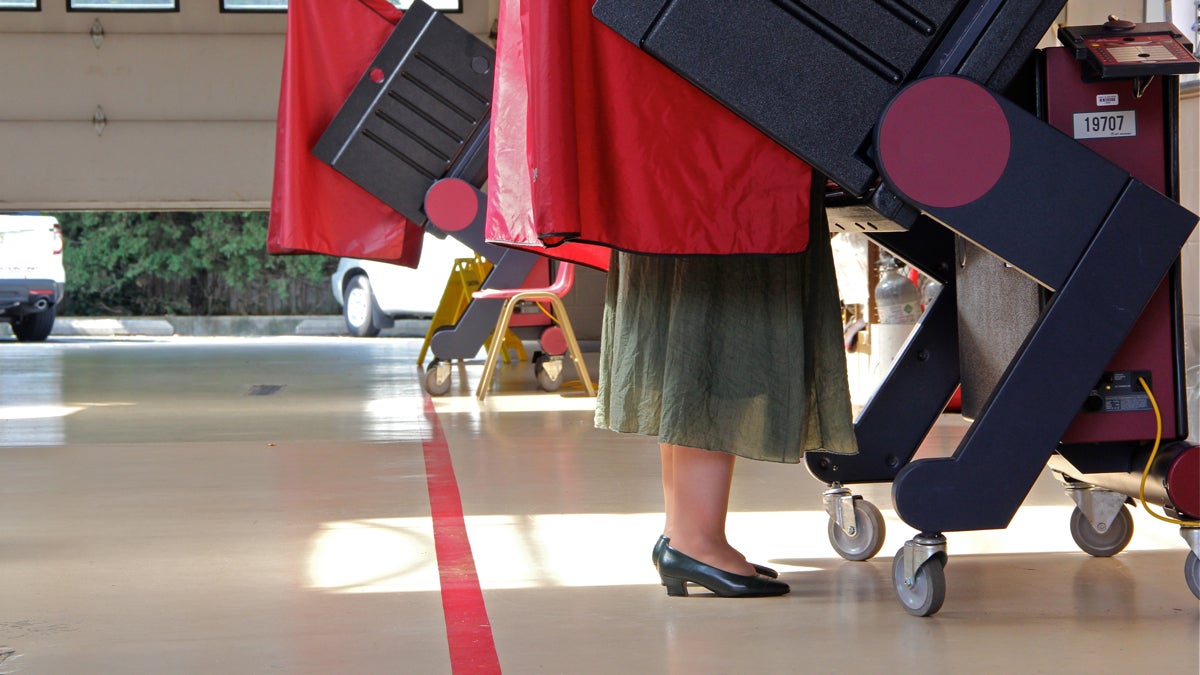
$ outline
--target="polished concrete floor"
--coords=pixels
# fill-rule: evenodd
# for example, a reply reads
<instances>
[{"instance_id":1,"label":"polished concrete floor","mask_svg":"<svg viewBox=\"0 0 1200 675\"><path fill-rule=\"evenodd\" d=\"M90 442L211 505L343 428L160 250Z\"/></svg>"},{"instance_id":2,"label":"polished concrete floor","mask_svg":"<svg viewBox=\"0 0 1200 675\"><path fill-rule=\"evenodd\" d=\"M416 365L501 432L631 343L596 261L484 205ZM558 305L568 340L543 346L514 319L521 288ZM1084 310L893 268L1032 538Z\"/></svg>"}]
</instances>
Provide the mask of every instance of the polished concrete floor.
<instances>
[{"instance_id":1,"label":"polished concrete floor","mask_svg":"<svg viewBox=\"0 0 1200 675\"><path fill-rule=\"evenodd\" d=\"M1075 549L1066 525L1073 505L1051 477L1041 479L1007 530L950 534L945 607L931 618L909 617L898 604L891 579L892 555L913 532L892 514L888 486L865 486L864 494L884 511L889 530L882 554L867 562L844 562L829 546L819 484L801 467L741 462L735 481L729 535L753 560L778 567L793 592L767 599L667 598L648 557L662 522L656 451L653 440L594 430L591 401L574 388L538 393L528 364L504 367L495 392L480 404L471 394L483 362L468 362L456 372L452 396L428 400L415 362L420 340L325 338L204 339L60 338L41 345L0 341L0 673L668 673L1198 673L1200 610L1183 577L1186 546L1174 527L1135 513L1136 535L1124 554L1095 559ZM949 415L935 429L922 453L948 453L966 426Z\"/></svg>"}]
</instances>

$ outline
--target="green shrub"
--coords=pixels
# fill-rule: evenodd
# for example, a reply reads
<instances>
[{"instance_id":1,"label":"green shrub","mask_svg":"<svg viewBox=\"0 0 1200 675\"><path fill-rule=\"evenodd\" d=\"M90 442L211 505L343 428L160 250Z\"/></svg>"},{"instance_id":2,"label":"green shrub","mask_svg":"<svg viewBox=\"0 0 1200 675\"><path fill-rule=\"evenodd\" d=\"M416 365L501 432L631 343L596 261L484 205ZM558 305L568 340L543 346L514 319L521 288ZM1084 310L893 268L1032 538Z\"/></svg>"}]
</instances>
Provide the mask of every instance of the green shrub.
<instances>
[{"instance_id":1,"label":"green shrub","mask_svg":"<svg viewBox=\"0 0 1200 675\"><path fill-rule=\"evenodd\" d=\"M338 259L319 255L271 256L266 253L267 219L266 212L68 212L55 214L62 225L65 243L64 261L67 271L67 299L59 315L159 315L286 314L337 313L338 308L329 289L329 279Z\"/></svg>"}]
</instances>

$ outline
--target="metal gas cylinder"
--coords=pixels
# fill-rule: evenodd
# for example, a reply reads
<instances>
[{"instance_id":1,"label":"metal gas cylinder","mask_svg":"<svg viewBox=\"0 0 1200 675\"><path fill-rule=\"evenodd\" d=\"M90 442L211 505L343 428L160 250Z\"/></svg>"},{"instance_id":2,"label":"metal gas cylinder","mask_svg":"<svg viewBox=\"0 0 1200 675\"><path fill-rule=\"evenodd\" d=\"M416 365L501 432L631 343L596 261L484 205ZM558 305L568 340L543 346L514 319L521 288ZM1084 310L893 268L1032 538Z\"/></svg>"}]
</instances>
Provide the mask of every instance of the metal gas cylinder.
<instances>
[{"instance_id":1,"label":"metal gas cylinder","mask_svg":"<svg viewBox=\"0 0 1200 675\"><path fill-rule=\"evenodd\" d=\"M880 278L874 290L877 323L870 325L871 344L869 365L872 385L876 386L884 380L892 366L897 355L920 317L921 311L921 294L915 284L898 271L899 267L895 258L883 251L880 258Z\"/></svg>"},{"instance_id":2,"label":"metal gas cylinder","mask_svg":"<svg viewBox=\"0 0 1200 675\"><path fill-rule=\"evenodd\" d=\"M880 277L875 289L876 310L879 324L915 324L921 313L921 294L915 284L909 279L899 273L896 259L892 255L883 254L880 258Z\"/></svg>"}]
</instances>

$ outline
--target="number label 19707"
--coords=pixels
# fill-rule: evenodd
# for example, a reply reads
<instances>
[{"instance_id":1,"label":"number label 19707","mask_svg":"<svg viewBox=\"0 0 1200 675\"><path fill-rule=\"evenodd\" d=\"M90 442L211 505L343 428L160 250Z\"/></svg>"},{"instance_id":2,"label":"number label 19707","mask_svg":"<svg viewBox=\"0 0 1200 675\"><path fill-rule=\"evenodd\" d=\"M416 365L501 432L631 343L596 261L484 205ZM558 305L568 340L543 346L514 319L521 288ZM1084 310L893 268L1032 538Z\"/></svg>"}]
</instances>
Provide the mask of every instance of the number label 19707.
<instances>
[{"instance_id":1,"label":"number label 19707","mask_svg":"<svg viewBox=\"0 0 1200 675\"><path fill-rule=\"evenodd\" d=\"M1137 136L1135 110L1073 113L1073 138L1078 139L1108 138Z\"/></svg>"}]
</instances>

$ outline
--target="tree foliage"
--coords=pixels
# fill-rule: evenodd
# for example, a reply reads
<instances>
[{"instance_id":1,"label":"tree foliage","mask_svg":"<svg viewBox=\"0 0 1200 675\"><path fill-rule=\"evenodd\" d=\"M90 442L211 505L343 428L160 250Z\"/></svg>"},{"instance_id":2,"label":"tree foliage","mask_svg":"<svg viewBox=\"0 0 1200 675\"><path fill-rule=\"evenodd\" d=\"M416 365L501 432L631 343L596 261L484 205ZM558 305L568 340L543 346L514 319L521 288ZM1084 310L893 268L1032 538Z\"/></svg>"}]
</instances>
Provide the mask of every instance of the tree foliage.
<instances>
[{"instance_id":1,"label":"tree foliage","mask_svg":"<svg viewBox=\"0 0 1200 675\"><path fill-rule=\"evenodd\" d=\"M337 307L329 290L329 276L336 266L336 258L316 255L271 256L266 253L267 213L210 211L206 212L57 212L65 240L64 261L67 271L67 301L59 314L90 315L181 315L337 313Z\"/></svg>"}]
</instances>

